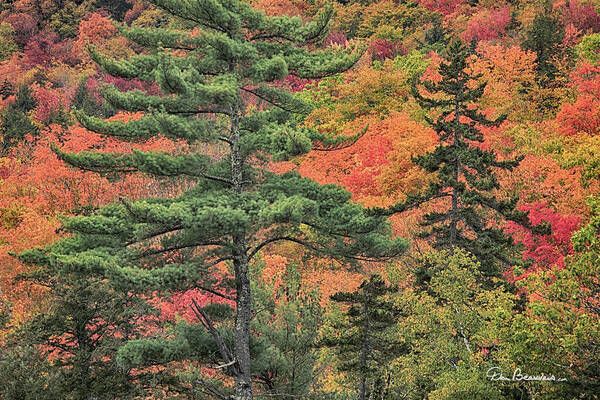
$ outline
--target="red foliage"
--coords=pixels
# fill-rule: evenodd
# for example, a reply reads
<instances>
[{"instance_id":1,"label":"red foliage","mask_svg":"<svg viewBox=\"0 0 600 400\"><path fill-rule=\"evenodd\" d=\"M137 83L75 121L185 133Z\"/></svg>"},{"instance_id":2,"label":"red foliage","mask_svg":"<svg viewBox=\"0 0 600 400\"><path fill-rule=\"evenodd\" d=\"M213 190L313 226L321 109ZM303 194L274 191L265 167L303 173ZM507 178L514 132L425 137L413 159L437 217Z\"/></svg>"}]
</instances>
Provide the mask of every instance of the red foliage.
<instances>
[{"instance_id":1,"label":"red foliage","mask_svg":"<svg viewBox=\"0 0 600 400\"><path fill-rule=\"evenodd\" d=\"M80 55L83 55L85 48L88 43L93 44L103 43L107 39L112 37L116 34L117 30L108 17L104 16L100 12L96 12L89 15L86 19L82 20L79 26L77 38L73 46L73 50Z\"/></svg>"},{"instance_id":2,"label":"red foliage","mask_svg":"<svg viewBox=\"0 0 600 400\"><path fill-rule=\"evenodd\" d=\"M572 83L579 95L574 104L564 103L557 114L556 119L560 132L566 135L573 135L582 132L592 135L597 135L600 131L600 101L598 96L600 95L600 67L596 67L589 64L582 64L572 75Z\"/></svg>"},{"instance_id":3,"label":"red foliage","mask_svg":"<svg viewBox=\"0 0 600 400\"><path fill-rule=\"evenodd\" d=\"M399 55L404 55L407 53L405 48L398 42L391 42L387 40L383 39L374 39L370 45L370 49L373 59L383 61L386 59L392 59Z\"/></svg>"},{"instance_id":4,"label":"red foliage","mask_svg":"<svg viewBox=\"0 0 600 400\"><path fill-rule=\"evenodd\" d=\"M30 40L38 31L38 27L37 22L35 18L29 14L25 13L15 13L8 16L4 21L11 24L15 32L15 42L21 46L25 46Z\"/></svg>"},{"instance_id":5,"label":"red foliage","mask_svg":"<svg viewBox=\"0 0 600 400\"><path fill-rule=\"evenodd\" d=\"M467 23L467 28L463 34L463 37L465 41L469 42L474 39L481 40L489 40L496 39L505 34L505 30L511 19L511 12L509 6L503 6L496 10L484 10L474 15Z\"/></svg>"},{"instance_id":6,"label":"red foliage","mask_svg":"<svg viewBox=\"0 0 600 400\"><path fill-rule=\"evenodd\" d=\"M128 175L118 181L112 181L95 173L73 169L58 158L51 148L51 144L60 142L63 151L76 152L98 149L108 152L130 152L135 148L142 150L158 150L169 151L176 145L170 140L160 139L137 145L133 145L99 135L78 126L66 130L57 125L50 125L42 134L40 140L27 144L33 147L30 164L15 164L11 175L6 181L0 196L11 201L17 201L48 213L67 210L83 206L100 206L115 199L119 196L137 198L153 189L152 180L140 175ZM112 118L116 120L128 120L138 115L121 114Z\"/></svg>"},{"instance_id":7,"label":"red foliage","mask_svg":"<svg viewBox=\"0 0 600 400\"><path fill-rule=\"evenodd\" d=\"M99 71L99 75L89 78L86 83L87 91L98 103L102 103L104 101L100 91L103 84L112 84L119 90L125 92L132 90L140 90L144 91L150 95L160 95L160 89L156 83L150 83L135 79L126 79L113 77Z\"/></svg>"},{"instance_id":8,"label":"red foliage","mask_svg":"<svg viewBox=\"0 0 600 400\"><path fill-rule=\"evenodd\" d=\"M465 0L417 0L417 3L426 8L433 11L438 11L446 15L450 14L455 11L456 8L463 4L468 2Z\"/></svg>"},{"instance_id":9,"label":"red foliage","mask_svg":"<svg viewBox=\"0 0 600 400\"><path fill-rule=\"evenodd\" d=\"M60 109L68 109L71 100L62 92L54 88L49 84L42 86L38 84L35 84L31 86L32 91L37 103L35 110L34 118L43 124L47 124L51 120L53 116L57 114Z\"/></svg>"},{"instance_id":10,"label":"red foliage","mask_svg":"<svg viewBox=\"0 0 600 400\"><path fill-rule=\"evenodd\" d=\"M24 52L27 64L32 67L37 66L50 67L54 56L55 47L59 40L58 35L53 32L41 32L41 33L31 38L25 47Z\"/></svg>"},{"instance_id":11,"label":"red foliage","mask_svg":"<svg viewBox=\"0 0 600 400\"><path fill-rule=\"evenodd\" d=\"M506 231L514 236L515 241L522 244L525 249L523 253L524 259L533 261L532 266L517 276L512 269L505 274L510 283L521 280L531 273L543 269L550 269L556 266L564 268L564 258L573 252L571 237L581 224L581 217L574 215L561 215L545 203L537 202L519 206L519 210L529 212L529 220L532 225L548 224L551 229L551 234L535 234L512 222L509 222Z\"/></svg>"},{"instance_id":12,"label":"red foliage","mask_svg":"<svg viewBox=\"0 0 600 400\"><path fill-rule=\"evenodd\" d=\"M286 88L292 92L297 92L301 91L308 85L317 81L316 79L306 79L297 77L292 75L288 75L281 81L275 83L279 83L279 85Z\"/></svg>"},{"instance_id":13,"label":"red foliage","mask_svg":"<svg viewBox=\"0 0 600 400\"><path fill-rule=\"evenodd\" d=\"M197 317L191 307L194 301L201 307L211 304L227 304L234 308L235 302L213 293L200 289L192 289L184 292L179 292L173 293L166 299L156 299L161 312L160 318L164 320L175 320L179 318L183 318L189 323L198 323ZM216 271L213 273L216 283L213 288L218 288L223 281L231 278L227 272L227 267L223 264L219 264ZM226 296L233 297L232 291L225 289L215 289L215 291Z\"/></svg>"},{"instance_id":14,"label":"red foliage","mask_svg":"<svg viewBox=\"0 0 600 400\"><path fill-rule=\"evenodd\" d=\"M568 2L564 0L560 0L553 4L553 9L562 9L562 19L565 26L571 24L576 28L586 33L595 32L600 32L600 16L591 3L587 1L583 3L577 0L569 0Z\"/></svg>"},{"instance_id":15,"label":"red foliage","mask_svg":"<svg viewBox=\"0 0 600 400\"><path fill-rule=\"evenodd\" d=\"M566 103L562 105L561 109L557 115L557 119L561 133L568 135L574 135L580 132L584 132L590 135L597 135L600 131L600 101L595 96L583 95L578 98L574 104Z\"/></svg>"},{"instance_id":16,"label":"red foliage","mask_svg":"<svg viewBox=\"0 0 600 400\"><path fill-rule=\"evenodd\" d=\"M346 45L348 41L346 35L342 32L338 32L340 31L335 32L331 31L333 32L330 32L327 38L324 42L324 46L327 47L338 45L339 46L346 46Z\"/></svg>"},{"instance_id":17,"label":"red foliage","mask_svg":"<svg viewBox=\"0 0 600 400\"><path fill-rule=\"evenodd\" d=\"M140 2L136 2L131 9L126 12L124 16L124 22L129 25L131 25L135 20L141 16L144 11L148 8L148 5L144 3Z\"/></svg>"}]
</instances>

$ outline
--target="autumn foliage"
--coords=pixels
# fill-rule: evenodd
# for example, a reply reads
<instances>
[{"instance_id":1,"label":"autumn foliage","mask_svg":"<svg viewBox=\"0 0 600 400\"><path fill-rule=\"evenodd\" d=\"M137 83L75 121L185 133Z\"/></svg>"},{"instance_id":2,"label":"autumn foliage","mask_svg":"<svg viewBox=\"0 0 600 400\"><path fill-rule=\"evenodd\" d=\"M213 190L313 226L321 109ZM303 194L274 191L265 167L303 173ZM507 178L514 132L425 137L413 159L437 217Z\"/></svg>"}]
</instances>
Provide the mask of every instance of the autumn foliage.
<instances>
[{"instance_id":1,"label":"autumn foliage","mask_svg":"<svg viewBox=\"0 0 600 400\"><path fill-rule=\"evenodd\" d=\"M570 268L585 277L598 261L593 252L574 251L572 241L590 230L591 205L600 187L600 3L595 0L558 0L550 3L517 1L417 0L413 2L336 0L326 32L301 40L312 53L346 54L339 65L319 58L282 63L248 65L243 97L248 100L240 115L261 117L275 102L269 95L250 93L264 83L283 92L281 114L269 115L264 136L245 146L275 146L281 138L289 148L311 149L309 153L291 151L276 162L268 151L253 153L246 159L263 169L244 169L244 179L260 181L293 172L318 183L340 185L352 203L375 213L416 198L438 181L441 167L420 168L414 160L435 151L441 138L431 126L442 110L428 105L449 100L442 92L435 94L423 82L441 83L440 66L451 57L449 44L460 39L468 53L466 70L478 98L465 113L478 109L488 119L500 118L501 124L485 127L473 121L484 140L472 146L497 159L489 169L498 177L498 187L481 181L482 192L499 203L517 206L507 221L507 211L485 214L485 224L474 229L501 230L514 240L497 283L479 290L484 304L499 298L498 315L515 315L511 296L522 296L524 312L514 319L476 326L477 338L461 331L464 321L437 303L433 293L455 290L456 279L427 260L439 262L444 253L430 254L432 243L419 235L427 215L442 222L441 210L449 206L448 190L429 203L387 215L392 236L405 238L413 245L403 256L376 263L358 258L346 264L303 250L299 243L270 243L258 249L252 285L274 291L272 308L281 307L298 330L303 322L294 320L302 308L283 296L290 270L297 272L303 286L299 293L314 296L327 315L313 336L336 334L327 328L340 323L346 310L329 301L338 291L354 292L372 273L400 286L395 302L409 315L397 328L407 352L379 379L403 395L410 392L400 382L413 381L420 384L416 398L448 399L468 385L467 397L502 398L480 379L489 363L528 362L532 368L558 368L541 355L527 359L526 344L510 342L521 333L532 343L543 338L559 341L552 329L552 315L537 316L535 309L564 308L580 336L565 338L562 365L575 376L598 378L586 363L600 354L590 338L596 332L581 315L593 315L589 307L559 298L574 293L594 293L598 278L577 282ZM241 73L225 65L218 55L231 44L225 28L212 27L211 36L196 26L188 42L167 38L142 45L122 36L123 29L145 28L159 37L169 30L179 34L195 24L145 1L69 0L0 0L0 323L2 340L48 306L50 288L19 279L32 270L14 256L33 247L43 247L70 236L62 226L67 216L91 216L104 206L153 197L172 199L193 186L189 177L153 177L140 173L99 173L71 166L62 159L59 152L97 151L129 154L138 150L186 154L202 152L216 165L210 173L221 174L230 161L224 154L231 148L227 138L217 137L218 145L170 140L160 134L150 140L125 142L87 130L78 122L76 110L110 121L130 122L164 110L161 105L144 112L124 112L105 98L107 84L121 93L136 91L143 97L162 100L212 85L219 89ZM213 277L219 293L196 289L148 295L165 326L202 325L190 303L227 305L234 309L236 292L230 260L220 262ZM257 39L276 47L297 24L315 22L326 8L321 2L299 0L249 0L258 15L295 17L275 33L262 33ZM322 395L350 395L348 375L332 366L335 352L311 344L304 347L314 353L315 376L313 385ZM173 66L189 80L207 62L233 74L224 78L215 73L193 88L174 80L170 90L152 68ZM414 343L462 352L455 369L433 379L437 354L422 354L423 364L415 363ZM278 211L277 218L318 215L326 209L291 202ZM262 331L253 345L264 345L282 371L292 353L266 346L267 335ZM136 57L136 64L121 64L102 69L90 54L91 47L100 54L121 59ZM192 65L176 64L197 43L210 43L215 54L199 54ZM483 264L462 253L454 257L456 277ZM268 388L277 386L277 368L270 365L255 378ZM557 390L556 398L588 398L574 384ZM554 396L553 389L534 386L519 396ZM321 242L310 224L298 224L295 232ZM227 127L228 112L207 118L211 127ZM244 59L254 57L245 47L231 48L229 55ZM434 310L445 325L443 335L435 336ZM192 371L195 363L180 362L172 369ZM153 327L152 334L169 338L174 332ZM230 369L211 369L211 377L226 377ZM501 171L500 163L519 160L511 171ZM281 52L283 59L301 48L295 44ZM337 232L328 232L342 245L350 239ZM333 73L351 58L355 61L345 72ZM241 128L241 132L261 127L257 120ZM227 102L228 95L216 96L208 103ZM536 337L532 330L538 323L546 329ZM418 103L415 92L429 99L430 103ZM282 323L274 316L264 328ZM182 387L199 392L189 380ZM575 242L595 250L595 243ZM161 53L160 64L149 60ZM470 122L464 115L455 124ZM257 236L274 233L265 228ZM0 385L3 361L0 355ZM445 348L458 339L456 347Z\"/></svg>"}]
</instances>

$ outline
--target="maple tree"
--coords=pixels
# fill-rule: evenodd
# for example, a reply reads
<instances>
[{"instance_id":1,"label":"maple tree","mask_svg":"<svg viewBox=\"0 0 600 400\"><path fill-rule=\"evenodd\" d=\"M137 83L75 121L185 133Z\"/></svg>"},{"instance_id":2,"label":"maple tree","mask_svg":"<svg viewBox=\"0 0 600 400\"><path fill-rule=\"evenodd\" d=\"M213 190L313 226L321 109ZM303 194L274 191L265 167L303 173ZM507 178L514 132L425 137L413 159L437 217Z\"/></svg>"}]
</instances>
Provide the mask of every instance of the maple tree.
<instances>
[{"instance_id":1,"label":"maple tree","mask_svg":"<svg viewBox=\"0 0 600 400\"><path fill-rule=\"evenodd\" d=\"M509 6L503 6L496 10L483 10L472 17L467 24L467 28L463 34L463 37L466 42L472 42L474 39L479 41L496 39L506 33L505 31L511 20L511 12Z\"/></svg>"},{"instance_id":2,"label":"maple tree","mask_svg":"<svg viewBox=\"0 0 600 400\"><path fill-rule=\"evenodd\" d=\"M539 89L535 80L535 52L525 51L518 46L514 45L507 48L500 44L492 44L488 42L479 42L476 49L477 58L472 61L471 68L474 74L481 74L480 80L487 83L483 94L479 102L483 109L489 108L507 115L507 119L514 122L536 120L539 110L533 97Z\"/></svg>"},{"instance_id":3,"label":"maple tree","mask_svg":"<svg viewBox=\"0 0 600 400\"><path fill-rule=\"evenodd\" d=\"M581 221L581 217L574 215L562 216L543 203L534 203L532 204L522 204L518 209L527 212L530 223L534 226L546 225L549 231L545 233L535 233L525 229L512 222L508 223L507 231L512 234L516 241L524 245L523 258L532 260L533 264L520 274L514 269L507 274L509 281L513 282L525 278L529 274L541 269L551 269L555 267L564 267L565 257L573 253L573 248L571 244L571 236L577 229Z\"/></svg>"}]
</instances>

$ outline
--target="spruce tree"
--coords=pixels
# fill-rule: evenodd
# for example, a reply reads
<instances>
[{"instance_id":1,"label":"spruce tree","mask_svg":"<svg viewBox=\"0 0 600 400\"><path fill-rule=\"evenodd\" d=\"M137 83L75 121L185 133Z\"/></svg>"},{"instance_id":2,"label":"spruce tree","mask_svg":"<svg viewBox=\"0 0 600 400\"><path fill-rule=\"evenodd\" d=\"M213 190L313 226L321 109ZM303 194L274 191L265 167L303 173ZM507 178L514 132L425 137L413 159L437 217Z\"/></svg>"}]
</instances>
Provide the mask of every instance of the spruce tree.
<instances>
[{"instance_id":1,"label":"spruce tree","mask_svg":"<svg viewBox=\"0 0 600 400\"><path fill-rule=\"evenodd\" d=\"M331 296L332 300L349 306L346 313L347 321L333 323L334 333L321 341L321 345L334 348L338 359L338 369L349 374L359 382L357 390L359 400L371 399L375 393L381 399L387 399L391 371L389 369L391 361L403 353L406 349L390 335L390 330L397 322L399 313L387 296L397 291L397 288L387 285L380 275L372 275L369 279L364 281L355 292L338 292Z\"/></svg>"},{"instance_id":2,"label":"spruce tree","mask_svg":"<svg viewBox=\"0 0 600 400\"><path fill-rule=\"evenodd\" d=\"M376 208L371 211L375 214L392 214L420 206L426 202L445 200L447 205L426 214L421 224L427 229L420 236L432 238L432 246L437 249L447 249L462 248L474 255L481 264L484 274L489 277L498 275L502 265L510 264L511 238L492 225L491 220L495 215L524 223L524 214L515 211L516 200L498 200L493 193L500 187L494 169L512 170L521 160L499 161L493 150L484 150L478 146L484 139L479 126L498 126L505 117L492 120L487 119L477 108L477 102L484 92L485 84L476 83L480 76L468 74L468 49L459 41L454 41L448 46L448 59L439 66L441 81L437 83L427 81L423 82L424 89L436 97L428 98L421 95L415 84L412 93L423 109L436 112L435 120L425 116L426 121L432 126L439 136L439 144L432 152L412 159L416 164L430 173L435 173L437 177L423 192L387 209Z\"/></svg>"},{"instance_id":3,"label":"spruce tree","mask_svg":"<svg viewBox=\"0 0 600 400\"><path fill-rule=\"evenodd\" d=\"M332 9L327 6L306 25L299 18L270 17L239 0L150 0L153 5L180 19L183 30L122 28L123 35L146 50L126 60L117 60L89 48L91 56L108 75L157 83L163 95L152 95L136 90L124 93L109 85L103 91L104 98L118 110L144 113L142 118L125 123L107 121L77 112L78 120L90 130L125 141L138 142L161 136L188 142L192 151L115 153L87 152L69 154L56 150L63 160L85 170L115 175L139 172L162 178L187 178L195 185L177 197L162 197L133 201L126 199L97 211L96 215L68 218L63 225L72 236L49 248L33 250L21 256L27 262L51 265L63 271L76 270L104 277L125 292L159 292L198 288L228 297L214 284L213 267L226 261L233 266L235 311L232 347L222 336L207 312L196 306L204 327L211 335L225 372L234 379L233 398L240 400L253 398L250 347L251 292L249 262L263 249L276 242L293 242L323 256L347 260L383 260L397 255L406 248L405 240L390 238L391 231L384 216L370 216L361 206L351 203L349 193L335 185L320 185L291 172L278 176L265 169L260 161L269 155L280 160L308 152L316 140L321 147L338 143L297 124L310 107L275 84L290 74L304 78L321 78L350 68L360 56L360 50L313 50L325 37ZM149 339L133 342L119 353L122 360L134 357L140 366L174 361L186 357L182 352L161 351L180 339L158 340ZM228 394L206 385L213 398L227 398ZM208 149L219 149L222 155L214 157ZM144 358L148 348L153 350L148 359ZM195 382L207 384L200 376Z\"/></svg>"}]
</instances>

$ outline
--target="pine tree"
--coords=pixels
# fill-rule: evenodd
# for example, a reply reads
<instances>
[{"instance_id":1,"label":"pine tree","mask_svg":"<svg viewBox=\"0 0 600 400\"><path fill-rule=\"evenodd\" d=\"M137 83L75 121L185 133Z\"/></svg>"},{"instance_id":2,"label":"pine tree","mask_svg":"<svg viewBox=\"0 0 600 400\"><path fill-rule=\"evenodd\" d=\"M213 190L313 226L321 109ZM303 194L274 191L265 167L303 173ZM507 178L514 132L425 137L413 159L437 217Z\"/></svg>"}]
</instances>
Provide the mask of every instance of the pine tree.
<instances>
[{"instance_id":1,"label":"pine tree","mask_svg":"<svg viewBox=\"0 0 600 400\"><path fill-rule=\"evenodd\" d=\"M371 399L374 393L378 393L378 399L386 399L390 376L389 363L396 357L402 354L405 350L401 343L394 340L390 334L389 329L397 323L399 313L387 296L397 291L397 288L387 285L380 275L372 275L369 280L365 280L355 292L339 292L331 296L332 300L349 306L346 314L347 322L334 322L333 327L336 333L322 340L320 345L335 348L338 360L338 367L340 371L349 373L360 382L357 392L360 400Z\"/></svg>"},{"instance_id":2,"label":"pine tree","mask_svg":"<svg viewBox=\"0 0 600 400\"><path fill-rule=\"evenodd\" d=\"M257 310L264 310L255 314L252 322L257 340L259 340L262 348L255 366L259 382L265 387L261 392L274 399L286 399L294 396L298 397L311 398L311 387L314 382L315 368L317 357L315 346L322 320L322 309L319 303L320 297L315 289L308 290L303 287L301 278L295 267L288 265L286 271L278 277L281 283L277 288L264 282L264 272L262 280L256 280L255 300Z\"/></svg>"},{"instance_id":3,"label":"pine tree","mask_svg":"<svg viewBox=\"0 0 600 400\"><path fill-rule=\"evenodd\" d=\"M445 249L462 248L474 255L481 264L485 276L497 276L501 269L500 265L509 263L512 241L503 231L491 226L492 211L500 216L524 223L523 215L515 211L516 200L505 201L496 199L492 191L500 188L493 169L512 170L521 160L499 161L493 150L484 150L477 146L484 141L479 126L497 126L503 121L504 116L493 121L486 118L477 108L477 101L483 93L486 84L477 84L478 76L468 74L468 49L459 41L453 41L448 47L448 59L440 65L439 72L442 78L439 83L427 81L423 83L425 89L433 95L439 95L434 98L423 97L414 84L413 94L424 109L438 111L435 121L426 116L426 120L439 135L439 144L432 152L412 159L416 164L430 173L437 173L437 178L423 192L387 209L373 208L373 214L388 214L405 211L431 201L448 200L448 209L426 213L421 224L428 229L421 233L421 237L431 237L434 249Z\"/></svg>"},{"instance_id":4,"label":"pine tree","mask_svg":"<svg viewBox=\"0 0 600 400\"><path fill-rule=\"evenodd\" d=\"M196 185L179 196L133 201L123 199L91 216L68 218L63 226L74 235L49 248L34 250L21 256L33 263L47 263L64 270L82 270L108 278L123 291L150 292L199 288L221 294L211 272L218 263L232 263L235 289L235 318L232 349L201 307L197 309L207 330L211 334L226 373L234 378L234 400L253 398L250 347L251 288L248 264L265 247L282 241L293 242L323 256L347 260L384 260L405 250L406 241L390 238L391 231L384 216L369 216L361 206L350 202L350 193L334 185L319 185L294 173L274 175L260 165L267 155L281 160L308 152L317 140L320 146L334 145L339 142L299 126L298 121L309 109L307 105L273 83L290 74L304 78L321 78L350 68L360 56L358 49L306 51L324 39L333 9L326 7L306 25L299 18L269 17L240 0L151 0L153 5L180 19L187 31L122 27L123 35L147 50L126 60L117 60L90 49L91 56L107 74L122 78L134 78L158 84L164 95L158 96L135 90L124 93L108 85L102 95L117 110L145 113L143 118L126 123L106 121L77 112L78 119L87 129L129 142L143 141L160 135L189 143L191 152L67 153L56 150L62 159L82 169L116 175L139 172L162 178L187 178ZM139 365L171 362L185 353L159 350L170 341L134 341L120 357L134 356ZM225 154L217 158L205 153L207 144ZM226 394L207 386L213 397L227 398ZM153 348L152 359L145 359L143 349ZM207 382L199 377L195 382Z\"/></svg>"}]
</instances>

